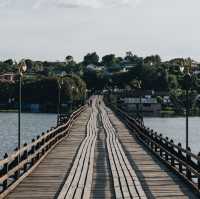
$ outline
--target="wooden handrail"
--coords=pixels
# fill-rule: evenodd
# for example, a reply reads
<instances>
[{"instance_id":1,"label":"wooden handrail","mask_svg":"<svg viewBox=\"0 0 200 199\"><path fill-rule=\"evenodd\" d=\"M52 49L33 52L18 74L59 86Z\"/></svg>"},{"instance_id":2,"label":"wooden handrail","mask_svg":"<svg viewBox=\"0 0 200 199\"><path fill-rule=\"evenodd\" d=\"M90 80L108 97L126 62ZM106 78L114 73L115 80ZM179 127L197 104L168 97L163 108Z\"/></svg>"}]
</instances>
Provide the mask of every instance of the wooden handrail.
<instances>
[{"instance_id":1,"label":"wooden handrail","mask_svg":"<svg viewBox=\"0 0 200 199\"><path fill-rule=\"evenodd\" d=\"M1 160L0 161L0 197L1 199L1 194L6 190L13 184L22 176L24 175L25 176L27 171L33 167L40 159L48 153L50 148L54 146L60 140L67 135L68 132L73 123L80 114L85 110L86 106L86 105L81 107L77 110L71 114L67 122L56 127L51 128L51 130L49 130L45 133L42 133L42 135L37 137L37 140L33 140L31 141L33 142L28 145L25 144L22 148L16 151L12 154L8 156L9 155L5 154L5 159Z\"/></svg>"},{"instance_id":2,"label":"wooden handrail","mask_svg":"<svg viewBox=\"0 0 200 199\"><path fill-rule=\"evenodd\" d=\"M118 107L110 105L111 109L118 115L131 131L135 133L136 137L146 146L157 156L169 166L174 170L190 184L191 184L194 189L198 191L199 195L200 193L200 152L197 156L191 152L189 148L188 149L188 150L182 148L180 142L178 145L174 144L173 140L169 140L168 138L163 138L161 134L159 135L151 129L147 128L143 125L136 121L136 120L123 110L122 110Z\"/></svg>"},{"instance_id":3,"label":"wooden handrail","mask_svg":"<svg viewBox=\"0 0 200 199\"><path fill-rule=\"evenodd\" d=\"M176 148L181 150L183 152L190 155L191 157L195 158L195 159L200 161L200 156L197 155L188 150L185 149L177 145L172 143L168 140L165 138L161 137L161 139L170 145L171 145ZM148 131L153 131L155 133L152 129L146 128L145 126L141 126L136 120L137 119L135 119L129 115L127 114L129 113L127 113L118 107L115 107L115 109L119 111L125 115L126 117L135 122L140 129ZM156 135L156 137L159 137L159 135Z\"/></svg>"},{"instance_id":4,"label":"wooden handrail","mask_svg":"<svg viewBox=\"0 0 200 199\"><path fill-rule=\"evenodd\" d=\"M8 158L1 160L0 161L0 166L4 164L9 162L10 160L14 160L18 155L23 153L24 151L29 149L30 148L34 145L38 144L43 139L44 139L51 134L53 134L53 133L58 131L59 130L68 126L71 120L73 120L74 116L76 116L76 114L84 107L80 107L79 109L72 113L68 121L66 121L68 122L57 127L52 129L46 133L37 140L35 142L31 143L28 145L24 147L23 147L19 150L18 150L10 155L9 156Z\"/></svg>"}]
</instances>

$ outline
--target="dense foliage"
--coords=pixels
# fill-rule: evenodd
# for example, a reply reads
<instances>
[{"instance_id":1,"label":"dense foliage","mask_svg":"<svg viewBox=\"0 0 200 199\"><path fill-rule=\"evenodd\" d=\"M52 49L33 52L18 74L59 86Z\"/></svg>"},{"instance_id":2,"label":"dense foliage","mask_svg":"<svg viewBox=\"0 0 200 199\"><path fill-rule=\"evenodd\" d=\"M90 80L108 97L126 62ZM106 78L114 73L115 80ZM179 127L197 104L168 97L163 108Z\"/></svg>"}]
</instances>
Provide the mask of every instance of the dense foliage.
<instances>
[{"instance_id":1,"label":"dense foliage","mask_svg":"<svg viewBox=\"0 0 200 199\"><path fill-rule=\"evenodd\" d=\"M26 62L28 69L24 77L23 94L24 99L29 102L36 102L45 103L49 102L56 103L57 81L62 74L69 74L72 76L66 76L62 88L63 99L67 101L74 99L79 100L85 97L86 88L92 91L115 88L132 89L134 82L139 80L142 82L141 86L143 90L151 90L168 92L171 97L174 104L178 103L178 101L182 101L185 94L185 86L184 75L180 69L183 65L192 74L192 78L190 83L191 93L191 98L195 97L194 93L198 94L200 91L200 65L192 60L188 59L191 63L190 65L182 58L178 58L167 61L162 61L159 55L153 55L143 58L129 52L128 51L124 57L118 57L113 54L104 55L101 60L96 52L92 52L87 54L80 63L75 62L71 55L66 56L65 61L61 62L35 61L26 58ZM17 86L9 83L0 83L0 100L5 101L12 97L17 98L16 90ZM11 72L17 73L17 63L10 59L0 63L0 73Z\"/></svg>"}]
</instances>

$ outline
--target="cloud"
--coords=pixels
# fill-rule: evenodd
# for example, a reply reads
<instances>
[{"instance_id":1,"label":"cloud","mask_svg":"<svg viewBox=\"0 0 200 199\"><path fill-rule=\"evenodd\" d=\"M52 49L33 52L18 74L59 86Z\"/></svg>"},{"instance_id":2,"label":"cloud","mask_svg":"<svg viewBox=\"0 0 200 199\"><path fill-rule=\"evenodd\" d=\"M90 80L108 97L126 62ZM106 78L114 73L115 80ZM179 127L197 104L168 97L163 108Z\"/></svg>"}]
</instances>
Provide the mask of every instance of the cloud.
<instances>
[{"instance_id":1,"label":"cloud","mask_svg":"<svg viewBox=\"0 0 200 199\"><path fill-rule=\"evenodd\" d=\"M28 8L32 9L49 8L67 8L86 7L94 8L111 7L127 5L137 5L142 0L19 0L0 0L0 8L8 8L21 9Z\"/></svg>"}]
</instances>

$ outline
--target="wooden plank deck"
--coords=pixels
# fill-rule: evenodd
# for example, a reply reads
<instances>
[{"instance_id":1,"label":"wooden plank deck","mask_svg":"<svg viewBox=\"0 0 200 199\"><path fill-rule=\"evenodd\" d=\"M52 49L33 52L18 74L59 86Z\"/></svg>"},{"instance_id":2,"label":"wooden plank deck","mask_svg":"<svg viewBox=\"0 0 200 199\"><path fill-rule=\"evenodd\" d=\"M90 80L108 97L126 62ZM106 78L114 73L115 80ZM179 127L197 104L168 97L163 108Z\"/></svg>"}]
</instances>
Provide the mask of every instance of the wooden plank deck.
<instances>
[{"instance_id":1,"label":"wooden plank deck","mask_svg":"<svg viewBox=\"0 0 200 199\"><path fill-rule=\"evenodd\" d=\"M100 199L106 198L107 199L114 199L115 197L114 187L113 182L112 175L109 163L109 160L106 147L106 136L103 127L100 127L97 138L96 146L95 151L94 167L93 172L93 180L92 187L91 198Z\"/></svg>"},{"instance_id":2,"label":"wooden plank deck","mask_svg":"<svg viewBox=\"0 0 200 199\"><path fill-rule=\"evenodd\" d=\"M178 176L170 170L157 158L153 155L143 146L137 140L134 135L132 135L126 127L114 114L110 109L109 112L109 117L118 134L119 139L122 145L126 155L140 181L143 188L146 194L148 199L168 199L166 198L175 199L184 199L188 198L193 199L199 198L199 196L195 195L189 186Z\"/></svg>"},{"instance_id":3,"label":"wooden plank deck","mask_svg":"<svg viewBox=\"0 0 200 199\"><path fill-rule=\"evenodd\" d=\"M113 126L110 121L106 110L105 105L101 104L100 109L102 120L103 125L106 132L107 137L106 142L108 150L110 164L114 183L114 187L116 198L135 198L146 199L146 196L137 177L126 156L119 142L116 132L115 128Z\"/></svg>"},{"instance_id":4,"label":"wooden plank deck","mask_svg":"<svg viewBox=\"0 0 200 199\"><path fill-rule=\"evenodd\" d=\"M76 199L82 198L86 198L84 199L90 198L91 189L92 185L92 178L94 159L94 152L97 134L97 117L98 111L96 107L96 98L94 98L90 112L91 112L89 122L88 120L86 131L86 136L82 143L81 144L74 162L69 174L60 193L59 194L58 199L67 199L78 198Z\"/></svg>"},{"instance_id":5,"label":"wooden plank deck","mask_svg":"<svg viewBox=\"0 0 200 199\"><path fill-rule=\"evenodd\" d=\"M86 109L78 118L74 123L68 136L53 149L33 172L27 177L9 194L7 198L16 199L26 198L29 199L51 199L55 198L62 199L87 199L91 198L98 199L111 199L116 198L125 199L165 199L169 198L184 199L188 198L195 199L200 197L195 195L188 185L184 183L182 179L174 173L140 144L134 136L114 114L111 110L105 107L101 98L95 97L93 100L92 107Z\"/></svg>"},{"instance_id":6,"label":"wooden plank deck","mask_svg":"<svg viewBox=\"0 0 200 199\"><path fill-rule=\"evenodd\" d=\"M7 198L12 199L22 198L31 199L37 198L42 199L53 199L64 179L66 174L70 170L73 160L81 142L85 136L85 127L90 115L89 110L85 110L79 117L75 122L72 127L69 135L50 152L47 156L34 171L31 175L30 175L9 194Z\"/></svg>"},{"instance_id":7,"label":"wooden plank deck","mask_svg":"<svg viewBox=\"0 0 200 199\"><path fill-rule=\"evenodd\" d=\"M111 123L105 110L105 106L100 98L95 97L92 104L91 111L91 115L89 121L87 125L87 134L80 147L72 167L68 176L60 193L59 194L58 199L77 199L102 198L133 199L131 198L140 199L146 199L146 196L137 177L128 160L125 156L125 154L120 144L116 135L116 132ZM102 135L104 132L104 144L105 145L101 144L100 152L104 161L94 163L97 158L98 153L96 151L100 150L97 149L100 139L96 144L97 136L101 131ZM98 120L98 116L100 116L101 120L102 121ZM103 156L101 149L104 153ZM96 164L100 162L100 165Z\"/></svg>"}]
</instances>

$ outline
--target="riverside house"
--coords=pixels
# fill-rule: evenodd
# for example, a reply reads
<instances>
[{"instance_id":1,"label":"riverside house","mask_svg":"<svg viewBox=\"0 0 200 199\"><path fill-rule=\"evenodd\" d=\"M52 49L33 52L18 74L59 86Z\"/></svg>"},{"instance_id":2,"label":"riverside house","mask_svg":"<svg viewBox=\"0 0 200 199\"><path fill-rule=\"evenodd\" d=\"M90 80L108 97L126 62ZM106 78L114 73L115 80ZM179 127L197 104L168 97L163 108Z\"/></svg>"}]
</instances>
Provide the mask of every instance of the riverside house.
<instances>
[{"instance_id":1,"label":"riverside house","mask_svg":"<svg viewBox=\"0 0 200 199\"><path fill-rule=\"evenodd\" d=\"M0 82L5 82L14 83L15 81L16 75L13 73L3 73L5 74L1 74L0 77Z\"/></svg>"}]
</instances>

